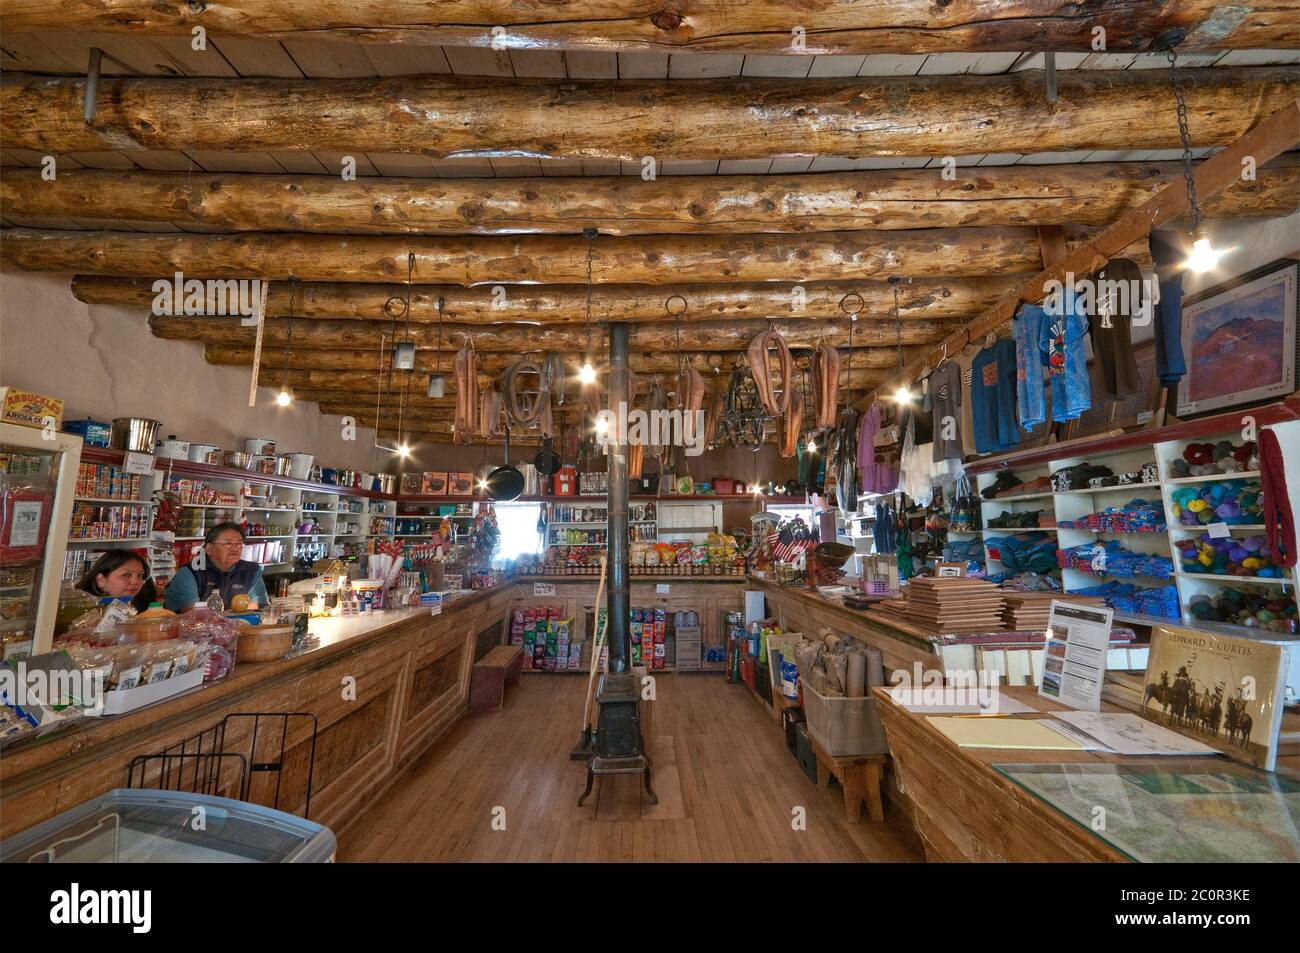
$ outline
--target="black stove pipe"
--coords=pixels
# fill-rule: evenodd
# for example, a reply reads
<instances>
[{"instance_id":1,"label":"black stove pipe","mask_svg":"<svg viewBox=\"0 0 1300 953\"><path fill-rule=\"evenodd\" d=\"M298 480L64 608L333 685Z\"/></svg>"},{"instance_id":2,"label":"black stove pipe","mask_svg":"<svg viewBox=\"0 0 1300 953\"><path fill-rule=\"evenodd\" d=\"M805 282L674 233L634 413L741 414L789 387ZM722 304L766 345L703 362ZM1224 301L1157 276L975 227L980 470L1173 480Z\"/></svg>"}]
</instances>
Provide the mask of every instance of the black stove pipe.
<instances>
[{"instance_id":1,"label":"black stove pipe","mask_svg":"<svg viewBox=\"0 0 1300 953\"><path fill-rule=\"evenodd\" d=\"M609 408L614 413L607 458L608 557L606 570L608 619L609 671L613 674L631 669L629 563L629 487L626 444L618 442L627 436L623 417L630 403L630 376L628 360L629 326L624 323L610 324Z\"/></svg>"}]
</instances>

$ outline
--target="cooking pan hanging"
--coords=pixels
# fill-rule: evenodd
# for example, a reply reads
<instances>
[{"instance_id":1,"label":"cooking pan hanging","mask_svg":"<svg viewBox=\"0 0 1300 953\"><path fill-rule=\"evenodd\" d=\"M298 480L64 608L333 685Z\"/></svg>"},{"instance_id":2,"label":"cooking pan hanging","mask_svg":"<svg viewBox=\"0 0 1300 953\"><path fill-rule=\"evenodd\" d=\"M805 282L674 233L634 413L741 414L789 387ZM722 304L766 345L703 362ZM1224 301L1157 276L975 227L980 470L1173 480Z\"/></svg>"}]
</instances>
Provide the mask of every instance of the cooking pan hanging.
<instances>
[{"instance_id":1,"label":"cooking pan hanging","mask_svg":"<svg viewBox=\"0 0 1300 953\"><path fill-rule=\"evenodd\" d=\"M508 416L504 425L505 461L503 465L494 469L486 479L488 497L497 502L509 502L517 499L523 492L525 480L521 471L509 462L510 453L509 444L509 421Z\"/></svg>"},{"instance_id":2,"label":"cooking pan hanging","mask_svg":"<svg viewBox=\"0 0 1300 953\"><path fill-rule=\"evenodd\" d=\"M552 438L549 434L544 436L541 448L535 457L534 464L538 472L545 476L553 476L558 472L561 462L559 454L554 451Z\"/></svg>"}]
</instances>

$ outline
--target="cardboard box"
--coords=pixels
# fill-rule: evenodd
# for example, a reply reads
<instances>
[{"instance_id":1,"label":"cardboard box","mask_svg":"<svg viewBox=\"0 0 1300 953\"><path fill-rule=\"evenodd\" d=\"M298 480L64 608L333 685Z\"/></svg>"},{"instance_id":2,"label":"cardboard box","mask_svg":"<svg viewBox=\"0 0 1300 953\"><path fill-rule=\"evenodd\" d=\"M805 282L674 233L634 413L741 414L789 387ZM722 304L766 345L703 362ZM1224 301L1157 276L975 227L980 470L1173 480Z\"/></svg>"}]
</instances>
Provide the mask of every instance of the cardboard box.
<instances>
[{"instance_id":1,"label":"cardboard box","mask_svg":"<svg viewBox=\"0 0 1300 953\"><path fill-rule=\"evenodd\" d=\"M417 495L421 493L422 481L422 475L419 473L402 473L400 481L400 489L402 494L406 494Z\"/></svg>"},{"instance_id":2,"label":"cardboard box","mask_svg":"<svg viewBox=\"0 0 1300 953\"><path fill-rule=\"evenodd\" d=\"M47 418L52 418L54 430L58 430L62 425L63 405L62 400L31 392L5 386L0 388L0 421L13 424L41 429L47 426L48 422Z\"/></svg>"},{"instance_id":3,"label":"cardboard box","mask_svg":"<svg viewBox=\"0 0 1300 953\"><path fill-rule=\"evenodd\" d=\"M447 477L447 494L452 495L472 495L475 487L475 481L472 473L460 472L448 472Z\"/></svg>"},{"instance_id":4,"label":"cardboard box","mask_svg":"<svg viewBox=\"0 0 1300 953\"><path fill-rule=\"evenodd\" d=\"M446 495L448 491L448 474L444 472L429 471L422 474L421 494L426 495Z\"/></svg>"}]
</instances>

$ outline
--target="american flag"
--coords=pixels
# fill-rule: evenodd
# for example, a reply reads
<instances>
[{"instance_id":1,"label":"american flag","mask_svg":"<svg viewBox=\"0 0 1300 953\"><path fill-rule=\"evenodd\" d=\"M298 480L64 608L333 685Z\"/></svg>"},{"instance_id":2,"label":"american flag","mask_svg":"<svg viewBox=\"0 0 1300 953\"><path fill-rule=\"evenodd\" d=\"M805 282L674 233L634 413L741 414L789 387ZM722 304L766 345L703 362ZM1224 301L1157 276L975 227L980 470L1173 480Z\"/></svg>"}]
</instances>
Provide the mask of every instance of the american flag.
<instances>
[{"instance_id":1,"label":"american flag","mask_svg":"<svg viewBox=\"0 0 1300 953\"><path fill-rule=\"evenodd\" d=\"M793 562L799 554L812 547L813 543L809 540L793 539L787 543L780 542L780 531L774 531L766 538L775 559L782 562Z\"/></svg>"}]
</instances>

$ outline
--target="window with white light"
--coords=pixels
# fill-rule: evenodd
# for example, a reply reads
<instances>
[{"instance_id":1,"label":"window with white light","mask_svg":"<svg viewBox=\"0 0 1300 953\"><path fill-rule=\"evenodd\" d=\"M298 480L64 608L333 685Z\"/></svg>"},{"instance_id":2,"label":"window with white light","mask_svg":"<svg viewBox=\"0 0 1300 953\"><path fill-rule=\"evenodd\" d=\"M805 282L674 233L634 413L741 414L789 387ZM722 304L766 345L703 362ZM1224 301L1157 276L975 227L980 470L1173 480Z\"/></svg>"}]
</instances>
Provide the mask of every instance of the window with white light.
<instances>
[{"instance_id":1,"label":"window with white light","mask_svg":"<svg viewBox=\"0 0 1300 953\"><path fill-rule=\"evenodd\" d=\"M494 560L503 562L517 559L522 556L538 554L544 550L545 538L538 526L543 504L536 502L493 503L501 536L499 548Z\"/></svg>"},{"instance_id":2,"label":"window with white light","mask_svg":"<svg viewBox=\"0 0 1300 953\"><path fill-rule=\"evenodd\" d=\"M813 517L814 509L811 504L769 504L764 507L765 511L777 516L783 522L797 518L802 518L805 524L809 526L815 525Z\"/></svg>"}]
</instances>

